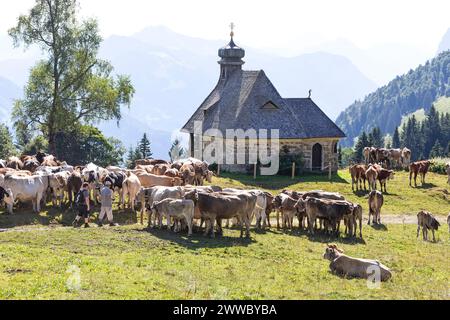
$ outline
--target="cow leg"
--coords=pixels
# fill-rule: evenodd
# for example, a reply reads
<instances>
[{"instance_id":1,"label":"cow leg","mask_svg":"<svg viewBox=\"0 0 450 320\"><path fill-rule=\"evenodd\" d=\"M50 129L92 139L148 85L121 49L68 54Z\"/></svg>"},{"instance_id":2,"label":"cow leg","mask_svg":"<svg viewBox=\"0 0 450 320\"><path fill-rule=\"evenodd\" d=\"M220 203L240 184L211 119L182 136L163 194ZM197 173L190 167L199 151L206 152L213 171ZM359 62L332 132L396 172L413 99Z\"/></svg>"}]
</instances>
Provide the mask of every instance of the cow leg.
<instances>
[{"instance_id":1,"label":"cow leg","mask_svg":"<svg viewBox=\"0 0 450 320\"><path fill-rule=\"evenodd\" d=\"M249 219L247 218L249 217L246 217L244 223L245 221L246 229L246 238L250 238L250 227L251 223Z\"/></svg>"},{"instance_id":2,"label":"cow leg","mask_svg":"<svg viewBox=\"0 0 450 320\"><path fill-rule=\"evenodd\" d=\"M210 222L211 234L211 238L215 239L215 225L216 219L215 215L211 217Z\"/></svg>"},{"instance_id":3,"label":"cow leg","mask_svg":"<svg viewBox=\"0 0 450 320\"><path fill-rule=\"evenodd\" d=\"M279 210L276 210L277 218L277 229L280 229L280 223L279 222L280 214Z\"/></svg>"},{"instance_id":4,"label":"cow leg","mask_svg":"<svg viewBox=\"0 0 450 320\"><path fill-rule=\"evenodd\" d=\"M420 228L420 225L418 225L417 232L417 238L419 238L420 230L421 226Z\"/></svg>"},{"instance_id":5,"label":"cow leg","mask_svg":"<svg viewBox=\"0 0 450 320\"><path fill-rule=\"evenodd\" d=\"M433 237L433 242L436 242L435 235L435 230L433 229L431 229Z\"/></svg>"}]
</instances>

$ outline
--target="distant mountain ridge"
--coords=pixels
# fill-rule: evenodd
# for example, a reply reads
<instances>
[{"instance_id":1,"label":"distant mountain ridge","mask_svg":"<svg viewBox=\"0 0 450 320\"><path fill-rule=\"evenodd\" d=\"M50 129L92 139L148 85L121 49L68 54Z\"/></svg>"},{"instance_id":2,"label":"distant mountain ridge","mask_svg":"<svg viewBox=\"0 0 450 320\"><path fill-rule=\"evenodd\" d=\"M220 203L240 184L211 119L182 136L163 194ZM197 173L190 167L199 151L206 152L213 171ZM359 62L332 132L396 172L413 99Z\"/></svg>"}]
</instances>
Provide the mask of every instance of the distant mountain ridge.
<instances>
[{"instance_id":1,"label":"distant mountain ridge","mask_svg":"<svg viewBox=\"0 0 450 320\"><path fill-rule=\"evenodd\" d=\"M387 85L370 94L363 101L357 101L353 104L339 116L336 123L347 134L347 139L342 142L344 146L352 146L355 138L363 131L368 131L376 126L380 127L383 133L393 133L396 127L400 125L403 116L410 114L423 108L427 111L436 100L440 97L450 97L450 51L444 51L435 58L402 76L398 76Z\"/></svg>"},{"instance_id":2,"label":"distant mountain ridge","mask_svg":"<svg viewBox=\"0 0 450 320\"><path fill-rule=\"evenodd\" d=\"M218 49L226 45L229 39L225 39L218 41L201 39L178 34L165 27L149 27L131 36L111 36L103 41L99 56L112 62L116 73L130 75L136 91L130 111L124 110L120 128L113 121L99 124L99 128L107 134L112 135L122 140L127 147L137 142L145 131L149 133L155 156L166 157L170 144L170 140L198 107L215 85L219 76ZM322 52L309 53L286 59L241 44L237 35L235 41L246 49L245 70L264 70L281 94L286 97L307 97L309 89L313 89L313 100L334 120L342 110L356 99L363 97L377 87L375 83L369 79L347 58L341 55ZM0 75L13 81L21 88L25 85L30 68L34 63L30 56L0 61ZM15 92L16 98L20 98L23 92Z\"/></svg>"}]
</instances>

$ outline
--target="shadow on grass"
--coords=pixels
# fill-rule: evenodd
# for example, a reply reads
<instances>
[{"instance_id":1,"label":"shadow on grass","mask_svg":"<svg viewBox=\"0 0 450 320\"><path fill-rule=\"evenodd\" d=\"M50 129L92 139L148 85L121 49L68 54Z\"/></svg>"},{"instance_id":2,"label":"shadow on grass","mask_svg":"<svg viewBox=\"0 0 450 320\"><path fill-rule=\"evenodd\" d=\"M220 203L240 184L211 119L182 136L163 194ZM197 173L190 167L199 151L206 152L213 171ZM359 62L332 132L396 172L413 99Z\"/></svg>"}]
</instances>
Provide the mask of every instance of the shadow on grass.
<instances>
[{"instance_id":1,"label":"shadow on grass","mask_svg":"<svg viewBox=\"0 0 450 320\"><path fill-rule=\"evenodd\" d=\"M372 224L371 226L374 230L381 231L388 231L388 229L386 225L382 224Z\"/></svg>"},{"instance_id":2,"label":"shadow on grass","mask_svg":"<svg viewBox=\"0 0 450 320\"><path fill-rule=\"evenodd\" d=\"M350 183L337 174L333 174L331 182L329 179L327 174L323 174L305 173L295 179L291 179L291 177L283 176L258 176L256 180L252 176L243 174L222 173L221 178L235 180L247 186L266 189L271 190L280 190L291 186L295 184L302 183L308 183L312 182L317 183L321 182L334 183L344 184L348 185Z\"/></svg>"},{"instance_id":3,"label":"shadow on grass","mask_svg":"<svg viewBox=\"0 0 450 320\"><path fill-rule=\"evenodd\" d=\"M418 189L431 189L437 187L438 187L438 186L432 183L426 183L424 184L423 184L420 186L415 187Z\"/></svg>"},{"instance_id":4,"label":"shadow on grass","mask_svg":"<svg viewBox=\"0 0 450 320\"><path fill-rule=\"evenodd\" d=\"M188 237L186 232L180 233L175 233L171 230L155 228L137 229L138 232L146 232L162 240L169 241L194 251L205 248L214 248L235 247L237 246L242 247L246 247L257 242L251 238L245 238L222 236L216 233L216 237L214 238L204 236L198 229L194 227L194 232L192 236Z\"/></svg>"},{"instance_id":5,"label":"shadow on grass","mask_svg":"<svg viewBox=\"0 0 450 320\"><path fill-rule=\"evenodd\" d=\"M40 225L44 226L55 225L60 225L64 227L72 226L72 223L78 213L77 209L72 209L67 206L63 206L62 208L48 206L42 208L40 214L32 213L32 207L21 205L20 207L16 207L13 215L6 214L6 211L0 214L0 229L10 229L18 227L33 225ZM116 210L113 212L114 222L119 223L121 225L132 225L137 223L137 214L130 209L122 210ZM99 214L100 207L96 206L90 215L90 222L97 222Z\"/></svg>"}]
</instances>

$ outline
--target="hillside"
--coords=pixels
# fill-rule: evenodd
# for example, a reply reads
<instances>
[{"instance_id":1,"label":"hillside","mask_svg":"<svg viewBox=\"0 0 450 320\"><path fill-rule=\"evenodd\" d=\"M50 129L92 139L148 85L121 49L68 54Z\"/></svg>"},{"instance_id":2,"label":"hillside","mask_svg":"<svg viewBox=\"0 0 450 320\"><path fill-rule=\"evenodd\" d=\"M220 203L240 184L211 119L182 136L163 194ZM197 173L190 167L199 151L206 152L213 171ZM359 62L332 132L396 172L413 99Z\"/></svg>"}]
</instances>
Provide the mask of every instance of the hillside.
<instances>
[{"instance_id":1,"label":"hillside","mask_svg":"<svg viewBox=\"0 0 450 320\"><path fill-rule=\"evenodd\" d=\"M392 133L401 122L403 117L423 108L426 112L439 97L446 97L450 96L450 51L445 51L439 55L434 59L402 76L397 77L387 85L381 88L369 95L362 101L357 101L338 117L337 122L338 126L346 133L348 138L343 141L343 145L348 146L352 145L354 140L363 130L368 131L375 126L379 126L383 133Z\"/></svg>"},{"instance_id":2,"label":"hillside","mask_svg":"<svg viewBox=\"0 0 450 320\"><path fill-rule=\"evenodd\" d=\"M0 123L9 121L9 117L11 109L15 99L21 96L21 91L19 87L12 82L5 78L0 77Z\"/></svg>"}]
</instances>

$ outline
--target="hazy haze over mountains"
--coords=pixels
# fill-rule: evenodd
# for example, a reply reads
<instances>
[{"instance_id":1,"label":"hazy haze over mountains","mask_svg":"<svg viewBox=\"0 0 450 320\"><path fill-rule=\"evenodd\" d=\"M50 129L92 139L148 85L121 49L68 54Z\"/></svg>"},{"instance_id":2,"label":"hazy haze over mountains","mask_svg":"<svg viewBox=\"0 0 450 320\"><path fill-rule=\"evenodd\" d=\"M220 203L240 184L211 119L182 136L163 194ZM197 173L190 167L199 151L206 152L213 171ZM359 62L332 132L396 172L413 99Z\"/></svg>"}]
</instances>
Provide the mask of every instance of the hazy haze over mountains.
<instances>
[{"instance_id":1,"label":"hazy haze over mountains","mask_svg":"<svg viewBox=\"0 0 450 320\"><path fill-rule=\"evenodd\" d=\"M149 27L131 36L111 36L103 42L100 52L100 57L111 61L117 73L130 74L137 93L132 102L131 109L123 111L123 119L118 129L115 122L103 123L98 126L108 135L121 139L127 147L135 143L145 131L150 134L154 156L166 158L171 139L182 126L215 86L219 75L217 50L228 43L229 39L217 40L207 40L186 36L176 33L165 27ZM415 48L399 45L387 45L365 50L360 49L344 39L307 49L302 54L292 57L285 57L249 47L239 41L239 34L235 39L238 44L246 49L246 53L244 69L253 70L263 69L279 91L283 97L307 97L309 88L313 90L313 98L322 109L334 120L337 116L357 99L361 99L387 81L427 60L426 54ZM29 70L39 57L39 50L23 53L22 49L12 50L10 38L0 36L0 76L10 81L0 88L0 121L5 121L13 98L19 98L28 77Z\"/></svg>"}]
</instances>

